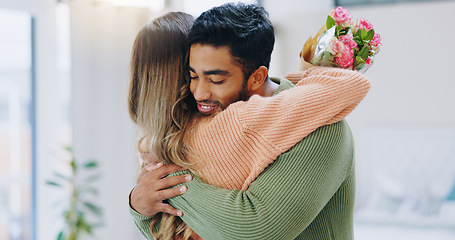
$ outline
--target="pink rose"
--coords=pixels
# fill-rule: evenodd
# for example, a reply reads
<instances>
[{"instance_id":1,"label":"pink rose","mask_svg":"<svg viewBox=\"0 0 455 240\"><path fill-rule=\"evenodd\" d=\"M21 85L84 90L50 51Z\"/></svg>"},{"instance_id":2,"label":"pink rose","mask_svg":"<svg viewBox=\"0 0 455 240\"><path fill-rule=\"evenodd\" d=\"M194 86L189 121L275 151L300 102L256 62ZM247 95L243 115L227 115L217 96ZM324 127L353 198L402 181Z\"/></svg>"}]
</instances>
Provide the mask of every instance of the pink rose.
<instances>
[{"instance_id":1,"label":"pink rose","mask_svg":"<svg viewBox=\"0 0 455 240\"><path fill-rule=\"evenodd\" d=\"M374 28L373 27L373 26L368 20L361 18L357 23L355 27L357 27L355 28L359 30L363 29L367 29L365 30L368 31Z\"/></svg>"},{"instance_id":2,"label":"pink rose","mask_svg":"<svg viewBox=\"0 0 455 240\"><path fill-rule=\"evenodd\" d=\"M339 57L335 57L334 62L343 68L352 67L353 61L354 61L353 56L353 50L349 49L350 48L346 48L341 52L341 56Z\"/></svg>"},{"instance_id":3,"label":"pink rose","mask_svg":"<svg viewBox=\"0 0 455 240\"><path fill-rule=\"evenodd\" d=\"M371 65L372 63L372 59L370 58L366 58L368 59L364 62L368 65Z\"/></svg>"},{"instance_id":4,"label":"pink rose","mask_svg":"<svg viewBox=\"0 0 455 240\"><path fill-rule=\"evenodd\" d=\"M330 11L331 15L334 19L337 25L349 24L351 22L352 16L350 12L346 9L340 6Z\"/></svg>"},{"instance_id":5,"label":"pink rose","mask_svg":"<svg viewBox=\"0 0 455 240\"><path fill-rule=\"evenodd\" d=\"M356 42L354 41L352 36L350 35L343 35L339 37L339 40L344 43L344 45L352 49L356 48L358 46Z\"/></svg>"},{"instance_id":6,"label":"pink rose","mask_svg":"<svg viewBox=\"0 0 455 240\"><path fill-rule=\"evenodd\" d=\"M369 45L371 46L378 47L382 45L381 40L381 39L380 35L375 33L373 38L370 42Z\"/></svg>"},{"instance_id":7,"label":"pink rose","mask_svg":"<svg viewBox=\"0 0 455 240\"><path fill-rule=\"evenodd\" d=\"M339 56L337 55L341 55L341 53L345 48L345 44L344 46L343 42L336 40L335 39L332 43L332 50L334 54L334 55Z\"/></svg>"}]
</instances>

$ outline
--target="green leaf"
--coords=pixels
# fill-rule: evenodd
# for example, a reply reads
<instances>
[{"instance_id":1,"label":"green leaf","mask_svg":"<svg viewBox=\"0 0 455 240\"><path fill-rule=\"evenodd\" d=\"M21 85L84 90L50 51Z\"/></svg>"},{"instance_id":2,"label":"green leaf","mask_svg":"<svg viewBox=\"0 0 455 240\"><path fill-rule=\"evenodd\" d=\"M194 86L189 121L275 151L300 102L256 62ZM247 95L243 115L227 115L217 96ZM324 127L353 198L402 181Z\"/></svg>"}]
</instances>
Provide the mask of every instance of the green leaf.
<instances>
[{"instance_id":1,"label":"green leaf","mask_svg":"<svg viewBox=\"0 0 455 240\"><path fill-rule=\"evenodd\" d=\"M357 56L355 59L355 62L360 63L366 63L364 62L366 61L361 58Z\"/></svg>"},{"instance_id":2,"label":"green leaf","mask_svg":"<svg viewBox=\"0 0 455 240\"><path fill-rule=\"evenodd\" d=\"M53 186L60 187L62 187L62 185L53 181L46 181L46 184Z\"/></svg>"},{"instance_id":3,"label":"green leaf","mask_svg":"<svg viewBox=\"0 0 455 240\"><path fill-rule=\"evenodd\" d=\"M72 147L70 146L65 146L64 149L69 152L72 153L73 151Z\"/></svg>"},{"instance_id":4,"label":"green leaf","mask_svg":"<svg viewBox=\"0 0 455 240\"><path fill-rule=\"evenodd\" d=\"M71 217L71 212L70 211L66 211L63 213L64 219L65 217L66 222L70 223Z\"/></svg>"},{"instance_id":5,"label":"green leaf","mask_svg":"<svg viewBox=\"0 0 455 240\"><path fill-rule=\"evenodd\" d=\"M359 48L363 47L364 44L360 36L355 36L353 39L357 44Z\"/></svg>"},{"instance_id":6,"label":"green leaf","mask_svg":"<svg viewBox=\"0 0 455 240\"><path fill-rule=\"evenodd\" d=\"M339 38L340 34L341 35L343 34L340 32L342 32L344 27L342 26L336 26L335 31L335 37Z\"/></svg>"},{"instance_id":7,"label":"green leaf","mask_svg":"<svg viewBox=\"0 0 455 240\"><path fill-rule=\"evenodd\" d=\"M369 52L369 47L367 46L365 46L359 51L358 56L360 57L364 60L366 60L368 58Z\"/></svg>"},{"instance_id":8,"label":"green leaf","mask_svg":"<svg viewBox=\"0 0 455 240\"><path fill-rule=\"evenodd\" d=\"M369 33L365 30L367 29L362 29L361 32L360 37L361 35L362 40L365 40L367 38L368 34Z\"/></svg>"},{"instance_id":9,"label":"green leaf","mask_svg":"<svg viewBox=\"0 0 455 240\"><path fill-rule=\"evenodd\" d=\"M326 22L326 26L327 30L331 28L336 25L336 23L334 19L329 15L327 18Z\"/></svg>"},{"instance_id":10,"label":"green leaf","mask_svg":"<svg viewBox=\"0 0 455 240\"><path fill-rule=\"evenodd\" d=\"M87 168L93 168L98 166L97 162L96 160L92 160L90 161L86 163L85 163L84 167Z\"/></svg>"},{"instance_id":11,"label":"green leaf","mask_svg":"<svg viewBox=\"0 0 455 240\"><path fill-rule=\"evenodd\" d=\"M63 231L61 231L58 236L57 239L58 240L64 240L64 235Z\"/></svg>"},{"instance_id":12,"label":"green leaf","mask_svg":"<svg viewBox=\"0 0 455 240\"><path fill-rule=\"evenodd\" d=\"M76 226L79 231L82 229L85 229L85 226L88 225L83 217L79 216L77 221Z\"/></svg>"},{"instance_id":13,"label":"green leaf","mask_svg":"<svg viewBox=\"0 0 455 240\"><path fill-rule=\"evenodd\" d=\"M367 37L363 38L363 42L364 40L367 44L368 43L373 39L374 35L374 33L375 33L373 29L372 29L368 31L366 36Z\"/></svg>"},{"instance_id":14,"label":"green leaf","mask_svg":"<svg viewBox=\"0 0 455 240\"><path fill-rule=\"evenodd\" d=\"M98 216L101 216L102 214L102 209L99 207L93 204L88 202L84 202L83 205L88 208L91 212Z\"/></svg>"},{"instance_id":15,"label":"green leaf","mask_svg":"<svg viewBox=\"0 0 455 240\"><path fill-rule=\"evenodd\" d=\"M351 27L346 27L341 29L340 30L339 35L342 36L340 35L345 35L349 32L350 28Z\"/></svg>"},{"instance_id":16,"label":"green leaf","mask_svg":"<svg viewBox=\"0 0 455 240\"><path fill-rule=\"evenodd\" d=\"M93 228L90 224L86 223L88 224L85 224L84 229L87 233L92 234L92 230Z\"/></svg>"},{"instance_id":17,"label":"green leaf","mask_svg":"<svg viewBox=\"0 0 455 240\"><path fill-rule=\"evenodd\" d=\"M362 68L365 64L365 61L359 57L357 56L355 59L353 66L354 71L355 70L358 70Z\"/></svg>"},{"instance_id":18,"label":"green leaf","mask_svg":"<svg viewBox=\"0 0 455 240\"><path fill-rule=\"evenodd\" d=\"M77 171L77 166L75 158L74 160L73 158L70 164L73 172L74 173L78 172Z\"/></svg>"},{"instance_id":19,"label":"green leaf","mask_svg":"<svg viewBox=\"0 0 455 240\"><path fill-rule=\"evenodd\" d=\"M354 33L354 37L357 37L361 39L361 30L358 30Z\"/></svg>"}]
</instances>

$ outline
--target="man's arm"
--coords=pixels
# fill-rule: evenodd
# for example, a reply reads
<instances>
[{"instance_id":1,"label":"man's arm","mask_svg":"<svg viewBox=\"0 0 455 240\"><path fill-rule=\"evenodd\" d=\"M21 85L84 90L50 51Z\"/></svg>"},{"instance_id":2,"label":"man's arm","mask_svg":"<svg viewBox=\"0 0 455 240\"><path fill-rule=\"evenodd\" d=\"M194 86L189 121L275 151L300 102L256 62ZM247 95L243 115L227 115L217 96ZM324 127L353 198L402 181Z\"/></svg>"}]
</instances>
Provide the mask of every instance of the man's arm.
<instances>
[{"instance_id":1,"label":"man's arm","mask_svg":"<svg viewBox=\"0 0 455 240\"><path fill-rule=\"evenodd\" d=\"M129 208L130 214L133 218L133 220L136 226L143 236L147 239L154 239L150 228L150 223L152 219L152 216L146 216L142 215L131 207L131 204L130 206L130 210Z\"/></svg>"}]
</instances>

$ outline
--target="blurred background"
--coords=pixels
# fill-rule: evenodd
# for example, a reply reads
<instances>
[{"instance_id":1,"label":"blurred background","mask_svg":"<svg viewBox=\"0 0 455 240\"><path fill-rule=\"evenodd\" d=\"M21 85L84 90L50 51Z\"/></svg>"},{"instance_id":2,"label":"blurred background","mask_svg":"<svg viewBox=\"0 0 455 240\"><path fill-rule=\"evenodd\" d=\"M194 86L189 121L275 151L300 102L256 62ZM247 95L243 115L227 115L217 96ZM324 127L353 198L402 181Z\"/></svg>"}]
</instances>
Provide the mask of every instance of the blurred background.
<instances>
[{"instance_id":1,"label":"blurred background","mask_svg":"<svg viewBox=\"0 0 455 240\"><path fill-rule=\"evenodd\" d=\"M127 91L130 54L135 35L148 21L169 11L185 11L195 16L212 7L230 1L184 0L0 0L0 240L44 240L55 239L64 225L58 203L62 198L60 191L45 183L57 172L69 172L61 154L63 146L73 146L76 163L96 158L102 178L95 183L99 194L92 200L102 207L104 219L102 226L95 229L93 236L82 239L142 239L128 212L128 194L134 186L139 167L135 147L137 140L135 127L129 117L127 107ZM276 42L269 75L279 77L296 69L300 50L308 37L313 36L324 23L329 10L339 5L348 9L355 19L363 17L369 20L381 36L383 46L373 65L366 74L372 80L372 89L360 106L347 118L356 139L357 182L358 186L355 219L355 234L357 240L386 239L455 239L455 94L454 55L455 31L452 23L455 1L407 0L284 0L280 1L258 0L252 2L264 5L276 29Z\"/></svg>"}]
</instances>

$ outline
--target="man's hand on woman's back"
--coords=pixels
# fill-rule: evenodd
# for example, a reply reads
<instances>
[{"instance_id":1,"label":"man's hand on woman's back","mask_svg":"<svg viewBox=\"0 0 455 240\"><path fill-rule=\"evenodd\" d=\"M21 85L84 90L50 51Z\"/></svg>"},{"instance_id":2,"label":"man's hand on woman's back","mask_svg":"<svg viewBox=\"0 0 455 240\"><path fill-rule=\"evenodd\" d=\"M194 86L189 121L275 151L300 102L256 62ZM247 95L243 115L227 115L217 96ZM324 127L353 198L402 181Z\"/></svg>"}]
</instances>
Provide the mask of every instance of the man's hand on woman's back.
<instances>
[{"instance_id":1,"label":"man's hand on woman's back","mask_svg":"<svg viewBox=\"0 0 455 240\"><path fill-rule=\"evenodd\" d=\"M170 188L192 180L192 176L188 174L169 177L165 177L169 174L178 171L184 170L183 168L175 164L165 165L162 163L153 162L153 160L145 158L152 156L145 154L141 154L141 156L145 162L150 162L141 172L138 177L136 186L130 194L130 204L133 209L145 216L152 216L160 212L164 212L176 216L181 216L182 212L174 208L169 204L164 202L164 200L183 194L187 190L185 186L181 186L177 188Z\"/></svg>"}]
</instances>

